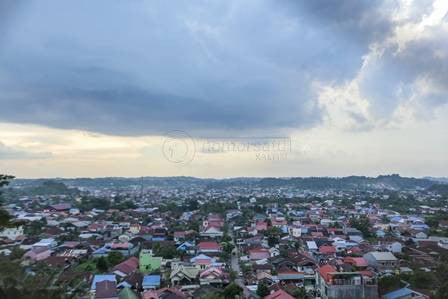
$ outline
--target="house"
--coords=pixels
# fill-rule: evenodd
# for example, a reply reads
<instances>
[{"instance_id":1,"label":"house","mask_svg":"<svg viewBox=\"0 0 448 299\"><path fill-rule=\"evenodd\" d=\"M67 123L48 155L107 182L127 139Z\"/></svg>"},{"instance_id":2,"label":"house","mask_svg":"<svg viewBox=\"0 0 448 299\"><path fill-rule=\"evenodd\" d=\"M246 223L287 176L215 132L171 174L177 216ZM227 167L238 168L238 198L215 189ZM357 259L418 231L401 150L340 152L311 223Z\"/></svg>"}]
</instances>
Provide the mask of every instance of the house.
<instances>
[{"instance_id":1,"label":"house","mask_svg":"<svg viewBox=\"0 0 448 299\"><path fill-rule=\"evenodd\" d=\"M411 234L417 239L427 239L428 237L428 236L425 232L419 231L415 231Z\"/></svg>"},{"instance_id":2,"label":"house","mask_svg":"<svg viewBox=\"0 0 448 299\"><path fill-rule=\"evenodd\" d=\"M95 275L93 278L90 290L93 294L95 293L97 285L97 283L105 281L113 282L116 283L116 279L115 275L109 274L105 274L107 275Z\"/></svg>"},{"instance_id":3,"label":"house","mask_svg":"<svg viewBox=\"0 0 448 299\"><path fill-rule=\"evenodd\" d=\"M132 223L134 224L130 224L129 229L129 233L133 235L136 235L140 233L141 229L141 225L137 223Z\"/></svg>"},{"instance_id":4,"label":"house","mask_svg":"<svg viewBox=\"0 0 448 299\"><path fill-rule=\"evenodd\" d=\"M375 232L376 237L379 238L384 238L386 235L385 231L381 229L377 230Z\"/></svg>"},{"instance_id":5,"label":"house","mask_svg":"<svg viewBox=\"0 0 448 299\"><path fill-rule=\"evenodd\" d=\"M50 256L42 261L52 268L66 268L70 267L71 263L73 260L73 258L71 257L59 256Z\"/></svg>"},{"instance_id":6,"label":"house","mask_svg":"<svg viewBox=\"0 0 448 299\"><path fill-rule=\"evenodd\" d=\"M200 233L201 238L202 237L206 237L213 238L222 237L224 234L220 229L219 227L210 225L210 226L205 227Z\"/></svg>"},{"instance_id":7,"label":"house","mask_svg":"<svg viewBox=\"0 0 448 299\"><path fill-rule=\"evenodd\" d=\"M29 251L24 254L23 258L28 259L35 262L43 260L47 258L51 255L51 250L50 250L45 247L35 247L37 248L33 248Z\"/></svg>"},{"instance_id":8,"label":"house","mask_svg":"<svg viewBox=\"0 0 448 299\"><path fill-rule=\"evenodd\" d=\"M184 242L178 246L177 249L179 251L185 252L190 254L194 254L194 249L195 245L189 242Z\"/></svg>"},{"instance_id":9,"label":"house","mask_svg":"<svg viewBox=\"0 0 448 299\"><path fill-rule=\"evenodd\" d=\"M326 218L320 220L320 225L325 227L329 227L330 225L334 223L334 221L330 219L324 219Z\"/></svg>"},{"instance_id":10,"label":"house","mask_svg":"<svg viewBox=\"0 0 448 299\"><path fill-rule=\"evenodd\" d=\"M116 283L115 281L104 280L96 283L95 298L102 299L118 299L118 295Z\"/></svg>"},{"instance_id":11,"label":"house","mask_svg":"<svg viewBox=\"0 0 448 299\"><path fill-rule=\"evenodd\" d=\"M289 226L289 234L293 237L297 238L301 237L302 233L302 228L299 226Z\"/></svg>"},{"instance_id":12,"label":"house","mask_svg":"<svg viewBox=\"0 0 448 299\"><path fill-rule=\"evenodd\" d=\"M319 253L322 255L335 255L336 253L336 248L334 246L324 245L319 247Z\"/></svg>"},{"instance_id":13,"label":"house","mask_svg":"<svg viewBox=\"0 0 448 299\"><path fill-rule=\"evenodd\" d=\"M364 239L363 238L362 232L355 228L349 227L345 227L344 230L344 234L348 236L351 241L360 242Z\"/></svg>"},{"instance_id":14,"label":"house","mask_svg":"<svg viewBox=\"0 0 448 299\"><path fill-rule=\"evenodd\" d=\"M268 226L268 223L265 221L257 221L255 224L255 229L258 231L262 231L267 230Z\"/></svg>"},{"instance_id":15,"label":"house","mask_svg":"<svg viewBox=\"0 0 448 299\"><path fill-rule=\"evenodd\" d=\"M81 243L77 241L67 241L65 242L59 246L59 248L64 249L74 249L78 247Z\"/></svg>"},{"instance_id":16,"label":"house","mask_svg":"<svg viewBox=\"0 0 448 299\"><path fill-rule=\"evenodd\" d=\"M429 226L426 224L417 222L413 224L410 227L411 230L424 231L429 229Z\"/></svg>"},{"instance_id":17,"label":"house","mask_svg":"<svg viewBox=\"0 0 448 299\"><path fill-rule=\"evenodd\" d=\"M338 237L334 237L336 238L333 238L333 242L332 244L336 249L337 252L340 252L346 250L350 243L343 239Z\"/></svg>"},{"instance_id":18,"label":"house","mask_svg":"<svg viewBox=\"0 0 448 299\"><path fill-rule=\"evenodd\" d=\"M273 284L274 282L274 277L269 273L263 271L259 272L257 271L256 275L256 279L257 283L262 283L262 282L269 286Z\"/></svg>"},{"instance_id":19,"label":"house","mask_svg":"<svg viewBox=\"0 0 448 299\"><path fill-rule=\"evenodd\" d=\"M340 272L332 265L327 264L318 268L316 272L316 288L322 299L337 299L341 298L348 299L369 299L378 298L378 289L376 281L374 278L372 273L365 275L361 272Z\"/></svg>"},{"instance_id":20,"label":"house","mask_svg":"<svg viewBox=\"0 0 448 299\"><path fill-rule=\"evenodd\" d=\"M258 260L266 259L270 258L271 255L269 250L264 248L256 248L258 249L253 249L249 250L249 259L253 261Z\"/></svg>"},{"instance_id":21,"label":"house","mask_svg":"<svg viewBox=\"0 0 448 299\"><path fill-rule=\"evenodd\" d=\"M194 264L198 269L204 269L212 265L216 264L216 259L203 254L199 254L199 255L194 257L190 259L190 262Z\"/></svg>"},{"instance_id":22,"label":"house","mask_svg":"<svg viewBox=\"0 0 448 299\"><path fill-rule=\"evenodd\" d=\"M375 252L370 252L366 254L363 256L367 261L369 265L370 266L378 270L379 271L388 271L396 269L398 266L398 259L390 252L385 252L373 251Z\"/></svg>"},{"instance_id":23,"label":"house","mask_svg":"<svg viewBox=\"0 0 448 299\"><path fill-rule=\"evenodd\" d=\"M80 210L77 208L71 208L70 210L69 208L69 213L72 215L78 215L80 214Z\"/></svg>"},{"instance_id":24,"label":"house","mask_svg":"<svg viewBox=\"0 0 448 299\"><path fill-rule=\"evenodd\" d=\"M185 241L186 232L184 231L175 231L173 234L174 242L175 240L176 244L180 244L181 242Z\"/></svg>"},{"instance_id":25,"label":"house","mask_svg":"<svg viewBox=\"0 0 448 299\"><path fill-rule=\"evenodd\" d=\"M401 253L402 251L402 247L403 247L401 243L396 241L388 244L386 244L385 249L393 253Z\"/></svg>"},{"instance_id":26,"label":"house","mask_svg":"<svg viewBox=\"0 0 448 299\"><path fill-rule=\"evenodd\" d=\"M220 228L224 225L224 221L220 215L216 214L210 214L207 218L207 219L203 221L203 226L204 228L212 226L215 227Z\"/></svg>"},{"instance_id":27,"label":"house","mask_svg":"<svg viewBox=\"0 0 448 299\"><path fill-rule=\"evenodd\" d=\"M271 247L270 249L269 247L270 256L273 257L278 256L280 255L280 251L279 249L275 247Z\"/></svg>"},{"instance_id":28,"label":"house","mask_svg":"<svg viewBox=\"0 0 448 299\"><path fill-rule=\"evenodd\" d=\"M227 211L226 218L226 220L230 220L237 217L242 215L242 212L238 210L234 210L236 209Z\"/></svg>"},{"instance_id":29,"label":"house","mask_svg":"<svg viewBox=\"0 0 448 299\"><path fill-rule=\"evenodd\" d=\"M161 283L161 278L160 274L155 274L153 275L145 275L143 278L142 287L144 290L153 289L157 289L160 287Z\"/></svg>"},{"instance_id":30,"label":"house","mask_svg":"<svg viewBox=\"0 0 448 299\"><path fill-rule=\"evenodd\" d=\"M92 257L96 258L103 257L107 256L110 252L111 251L109 246L107 245L104 246L97 249L92 252Z\"/></svg>"},{"instance_id":31,"label":"house","mask_svg":"<svg viewBox=\"0 0 448 299\"><path fill-rule=\"evenodd\" d=\"M4 238L15 241L18 237L25 235L24 234L23 226L16 226L18 227L4 228L0 233L0 238Z\"/></svg>"},{"instance_id":32,"label":"house","mask_svg":"<svg viewBox=\"0 0 448 299\"><path fill-rule=\"evenodd\" d=\"M269 295L263 298L266 299L292 299L296 298L290 295L285 291L281 289L277 289L279 290L273 292Z\"/></svg>"},{"instance_id":33,"label":"house","mask_svg":"<svg viewBox=\"0 0 448 299\"><path fill-rule=\"evenodd\" d=\"M406 287L385 294L381 297L384 299L429 299L429 296L427 296L423 294Z\"/></svg>"},{"instance_id":34,"label":"house","mask_svg":"<svg viewBox=\"0 0 448 299\"><path fill-rule=\"evenodd\" d=\"M211 241L206 242L204 241L205 242L200 242L197 246L197 251L198 253L213 254L218 254L221 252L221 248L219 244L217 242Z\"/></svg>"},{"instance_id":35,"label":"house","mask_svg":"<svg viewBox=\"0 0 448 299\"><path fill-rule=\"evenodd\" d=\"M306 241L306 243L308 251L313 252L318 251L318 247L315 241Z\"/></svg>"},{"instance_id":36,"label":"house","mask_svg":"<svg viewBox=\"0 0 448 299\"><path fill-rule=\"evenodd\" d=\"M126 242L113 242L109 244L111 252L112 251L120 252L123 256L131 256L135 254L138 251L139 247L130 242L124 241Z\"/></svg>"},{"instance_id":37,"label":"house","mask_svg":"<svg viewBox=\"0 0 448 299\"><path fill-rule=\"evenodd\" d=\"M196 279L199 273L199 269L194 265L184 265L172 264L172 270L170 276L170 280L172 285L179 285L192 284Z\"/></svg>"},{"instance_id":38,"label":"house","mask_svg":"<svg viewBox=\"0 0 448 299\"><path fill-rule=\"evenodd\" d=\"M175 288L161 288L163 289L155 290L149 290L142 293L142 295L143 299L182 299L187 297L179 290Z\"/></svg>"},{"instance_id":39,"label":"house","mask_svg":"<svg viewBox=\"0 0 448 299\"><path fill-rule=\"evenodd\" d=\"M33 244L32 247L33 248L37 248L39 247L49 249L53 248L57 246L57 242L53 238L49 238L47 239L42 239L38 242Z\"/></svg>"},{"instance_id":40,"label":"house","mask_svg":"<svg viewBox=\"0 0 448 299\"><path fill-rule=\"evenodd\" d=\"M139 263L139 261L137 257L132 257L128 259L113 267L113 273L122 278L126 277L134 272L138 269Z\"/></svg>"},{"instance_id":41,"label":"house","mask_svg":"<svg viewBox=\"0 0 448 299\"><path fill-rule=\"evenodd\" d=\"M368 263L364 258L360 257L345 257L344 259L344 263L350 265L351 265L357 269L358 270L362 270L367 268L368 264Z\"/></svg>"},{"instance_id":42,"label":"house","mask_svg":"<svg viewBox=\"0 0 448 299\"><path fill-rule=\"evenodd\" d=\"M59 204L50 205L49 207L50 211L60 212L61 211L68 211L72 208L71 204L67 203L57 203Z\"/></svg>"},{"instance_id":43,"label":"house","mask_svg":"<svg viewBox=\"0 0 448 299\"><path fill-rule=\"evenodd\" d=\"M201 272L199 275L199 280L201 285L206 285L221 286L228 283L228 274L223 272L222 268L216 267L209 267Z\"/></svg>"},{"instance_id":44,"label":"house","mask_svg":"<svg viewBox=\"0 0 448 299\"><path fill-rule=\"evenodd\" d=\"M304 273L286 268L287 269L280 269L278 272L278 273L277 277L280 282L291 282L296 283L303 282L304 278Z\"/></svg>"},{"instance_id":45,"label":"house","mask_svg":"<svg viewBox=\"0 0 448 299\"><path fill-rule=\"evenodd\" d=\"M448 220L440 220L438 223L439 228L446 229L448 229Z\"/></svg>"},{"instance_id":46,"label":"house","mask_svg":"<svg viewBox=\"0 0 448 299\"><path fill-rule=\"evenodd\" d=\"M149 250L141 250L140 254L139 255L139 270L144 273L146 273L156 271L160 269L162 261L162 257L157 257L153 256L151 251Z\"/></svg>"},{"instance_id":47,"label":"house","mask_svg":"<svg viewBox=\"0 0 448 299\"><path fill-rule=\"evenodd\" d=\"M280 228L280 227L285 226L287 225L287 221L285 217L281 216L273 216L275 217L271 217L271 224L272 226Z\"/></svg>"}]
</instances>

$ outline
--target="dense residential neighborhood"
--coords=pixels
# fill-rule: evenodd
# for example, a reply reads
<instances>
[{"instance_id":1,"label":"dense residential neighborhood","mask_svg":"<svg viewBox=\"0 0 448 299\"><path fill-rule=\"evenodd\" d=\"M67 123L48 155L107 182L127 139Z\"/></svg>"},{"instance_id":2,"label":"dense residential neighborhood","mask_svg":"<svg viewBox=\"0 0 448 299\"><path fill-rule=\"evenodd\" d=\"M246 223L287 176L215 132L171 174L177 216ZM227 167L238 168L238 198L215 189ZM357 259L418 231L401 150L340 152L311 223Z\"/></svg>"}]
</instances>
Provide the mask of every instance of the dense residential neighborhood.
<instances>
[{"instance_id":1,"label":"dense residential neighborhood","mask_svg":"<svg viewBox=\"0 0 448 299\"><path fill-rule=\"evenodd\" d=\"M291 298L358 299L447 298L448 248L447 194L439 191L441 185L424 188L396 188L380 185L361 189L319 188L299 188L288 186L242 186L235 184L220 186L194 184L149 186L130 185L126 187L110 185L77 186L57 181L29 182L2 177L4 184L11 184L2 188L3 208L10 216L9 223L0 230L0 269L1 281L0 298L142 298L146 299L205 298L250 298L287 299Z\"/></svg>"}]
</instances>

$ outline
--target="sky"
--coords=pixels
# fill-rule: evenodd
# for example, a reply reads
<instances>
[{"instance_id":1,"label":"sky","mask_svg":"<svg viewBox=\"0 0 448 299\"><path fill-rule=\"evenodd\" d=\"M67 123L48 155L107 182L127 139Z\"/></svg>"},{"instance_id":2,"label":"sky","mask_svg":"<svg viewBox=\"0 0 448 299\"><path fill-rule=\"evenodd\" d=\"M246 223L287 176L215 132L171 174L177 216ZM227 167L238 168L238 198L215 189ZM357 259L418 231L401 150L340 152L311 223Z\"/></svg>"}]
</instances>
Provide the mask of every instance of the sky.
<instances>
[{"instance_id":1,"label":"sky","mask_svg":"<svg viewBox=\"0 0 448 299\"><path fill-rule=\"evenodd\" d=\"M239 177L244 176L316 176L375 175L397 173L407 176L448 176L448 0L227 0L223 1L93 0L0 0L0 172L25 178L54 177L155 176Z\"/></svg>"}]
</instances>

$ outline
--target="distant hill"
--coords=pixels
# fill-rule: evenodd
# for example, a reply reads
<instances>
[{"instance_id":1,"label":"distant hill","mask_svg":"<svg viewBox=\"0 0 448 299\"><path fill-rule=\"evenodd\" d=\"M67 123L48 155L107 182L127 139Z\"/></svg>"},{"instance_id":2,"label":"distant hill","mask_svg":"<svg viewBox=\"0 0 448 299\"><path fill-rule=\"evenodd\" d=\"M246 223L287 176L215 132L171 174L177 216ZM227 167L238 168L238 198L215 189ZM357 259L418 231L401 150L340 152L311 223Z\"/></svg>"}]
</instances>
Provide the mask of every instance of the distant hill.
<instances>
[{"instance_id":1,"label":"distant hill","mask_svg":"<svg viewBox=\"0 0 448 299\"><path fill-rule=\"evenodd\" d=\"M252 178L208 179L180 176L182 177L147 177L135 178L115 177L93 178L79 178L67 179L59 178L51 179L51 181L64 184L71 187L94 188L135 188L142 185L146 187L150 186L169 187L195 186L215 188L219 188L231 186L250 187L290 187L311 190L319 190L334 189L338 190L373 189L392 189L399 190L426 189L441 183L432 179L422 178L402 177L397 174L391 175L381 175L377 177L356 176L340 177L303 177L281 178ZM26 188L42 186L49 179L15 179L10 186Z\"/></svg>"},{"instance_id":2,"label":"distant hill","mask_svg":"<svg viewBox=\"0 0 448 299\"><path fill-rule=\"evenodd\" d=\"M448 178L440 177L424 177L424 179L427 179L441 183L448 184Z\"/></svg>"},{"instance_id":3,"label":"distant hill","mask_svg":"<svg viewBox=\"0 0 448 299\"><path fill-rule=\"evenodd\" d=\"M77 195L81 192L76 188L70 188L62 182L53 180L32 180L32 182L27 182L28 184L21 185L21 188L8 188L6 191L6 196L32 196L55 195ZM16 187L14 180L10 187ZM32 184L33 181L36 184Z\"/></svg>"},{"instance_id":4,"label":"distant hill","mask_svg":"<svg viewBox=\"0 0 448 299\"><path fill-rule=\"evenodd\" d=\"M426 179L402 177L396 174L392 175L382 175L375 178L362 176L353 176L337 178L327 177L292 178L288 179L270 178L262 179L259 183L263 186L292 186L305 189L398 189L419 189L417 188L425 189L435 184L435 182Z\"/></svg>"},{"instance_id":5,"label":"distant hill","mask_svg":"<svg viewBox=\"0 0 448 299\"><path fill-rule=\"evenodd\" d=\"M435 184L428 188L429 191L435 192L442 195L447 195L448 197L448 184Z\"/></svg>"}]
</instances>

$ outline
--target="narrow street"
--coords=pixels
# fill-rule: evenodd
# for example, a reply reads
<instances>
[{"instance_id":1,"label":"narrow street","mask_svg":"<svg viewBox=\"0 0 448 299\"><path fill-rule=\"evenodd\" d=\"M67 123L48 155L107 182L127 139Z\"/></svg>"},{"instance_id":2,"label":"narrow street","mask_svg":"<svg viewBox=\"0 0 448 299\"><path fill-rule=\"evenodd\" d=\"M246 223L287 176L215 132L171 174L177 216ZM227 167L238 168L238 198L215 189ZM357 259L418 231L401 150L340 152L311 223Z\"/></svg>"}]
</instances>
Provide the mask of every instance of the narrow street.
<instances>
[{"instance_id":1,"label":"narrow street","mask_svg":"<svg viewBox=\"0 0 448 299\"><path fill-rule=\"evenodd\" d=\"M235 279L235 283L237 283L243 290L244 298L252 298L254 297L246 286L245 286L243 277L240 276L241 268L240 270L239 259L239 252L237 244L235 238L233 230L231 234L231 235L233 243L235 247L232 251L231 258L231 267L233 271L237 274L237 278Z\"/></svg>"}]
</instances>

